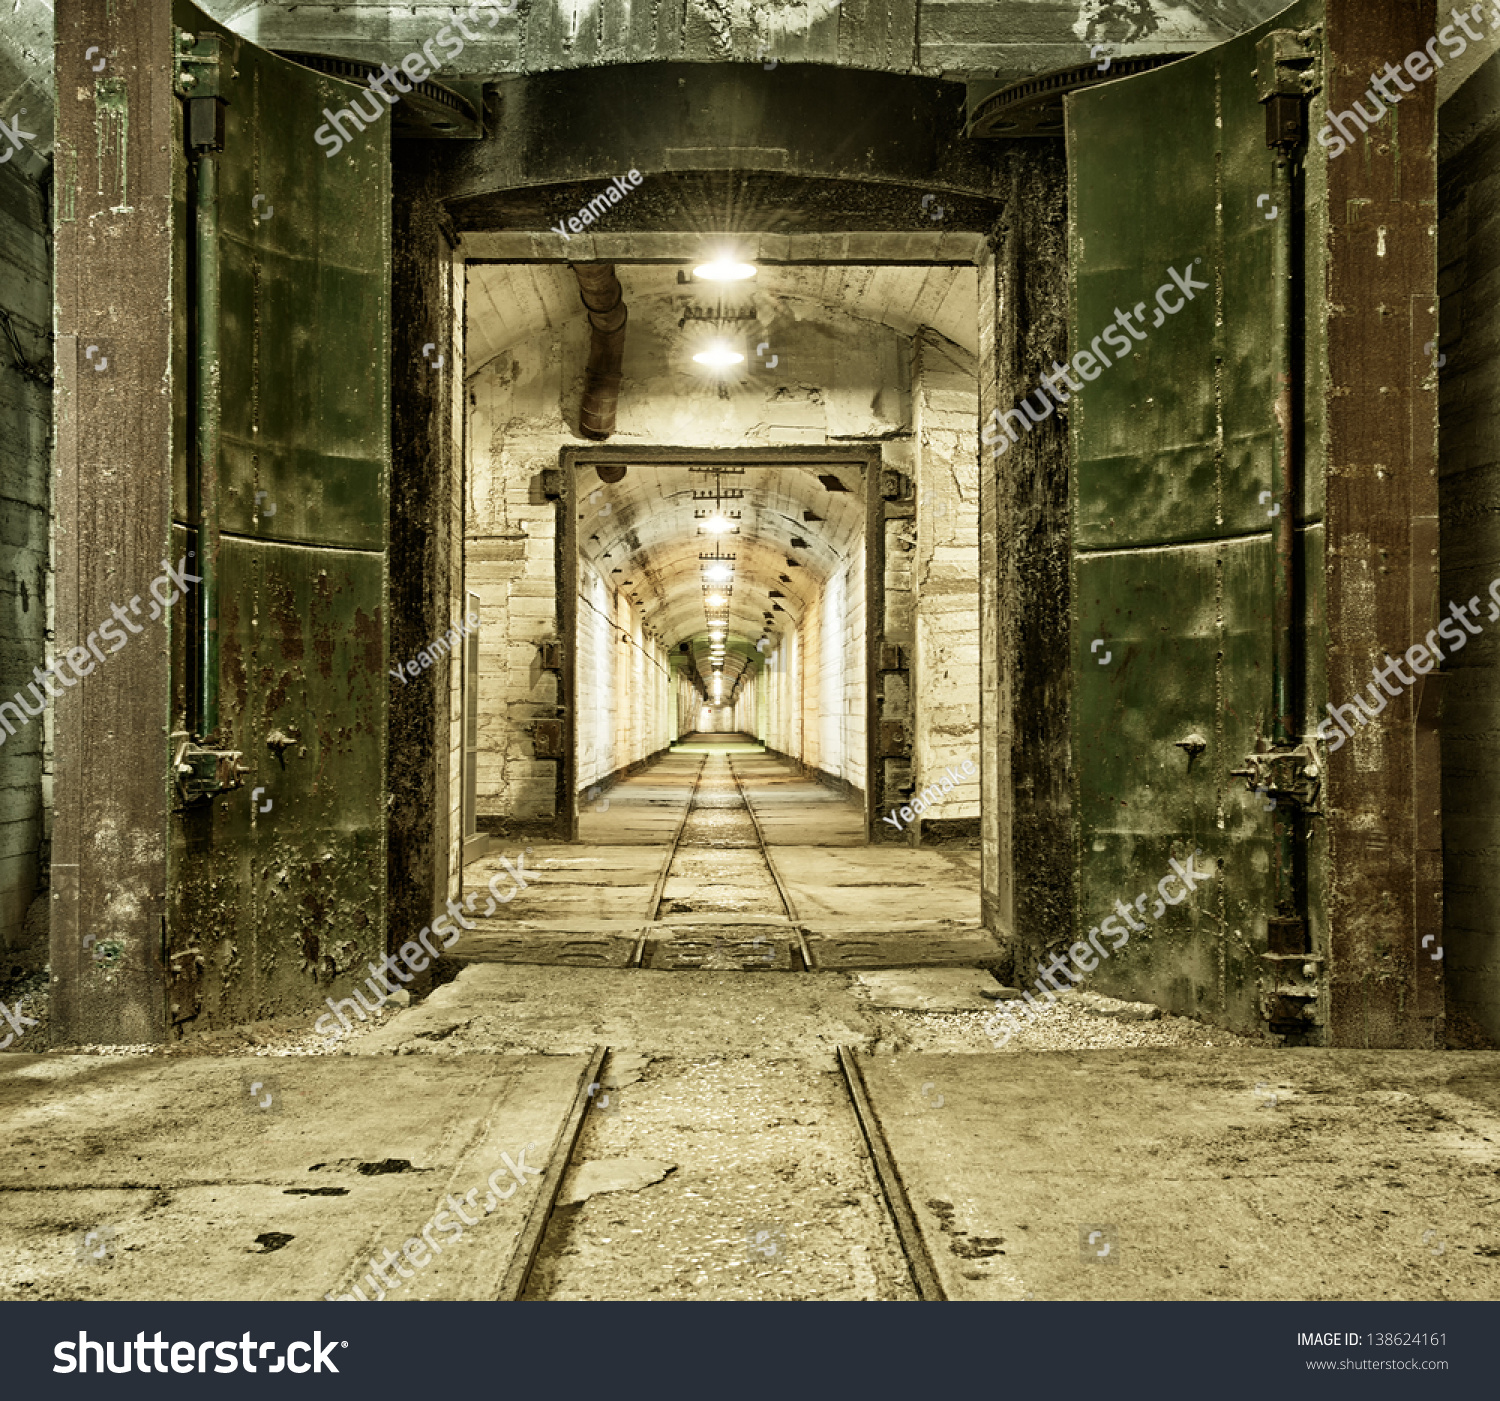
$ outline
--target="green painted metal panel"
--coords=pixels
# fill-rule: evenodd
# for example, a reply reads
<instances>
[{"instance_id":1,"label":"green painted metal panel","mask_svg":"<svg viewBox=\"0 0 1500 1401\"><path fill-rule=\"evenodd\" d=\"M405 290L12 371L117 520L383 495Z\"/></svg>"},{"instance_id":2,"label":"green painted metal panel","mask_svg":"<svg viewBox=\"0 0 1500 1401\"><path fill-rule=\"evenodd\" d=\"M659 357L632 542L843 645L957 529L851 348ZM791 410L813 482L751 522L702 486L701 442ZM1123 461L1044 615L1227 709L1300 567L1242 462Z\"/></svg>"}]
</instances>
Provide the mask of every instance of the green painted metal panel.
<instances>
[{"instance_id":1,"label":"green painted metal panel","mask_svg":"<svg viewBox=\"0 0 1500 1401\"><path fill-rule=\"evenodd\" d=\"M1086 91L1068 99L1071 333L1075 353L1115 326L1096 379L1084 385L1071 404L1074 638L1073 734L1080 938L1116 908L1149 891L1145 923L1092 977L1097 986L1250 1032L1264 1029L1260 1000L1272 984L1264 964L1271 899L1272 826L1265 800L1229 774L1270 730L1272 625L1270 520L1259 493L1270 489L1275 424L1272 368L1272 239L1292 209L1270 208L1272 153L1256 86L1257 42L1270 29L1307 29L1322 20L1319 0L1306 0L1233 42L1151 73ZM1322 695L1321 634L1321 419L1307 422L1298 499L1301 605L1298 651L1307 674L1305 694ZM1321 201L1309 181L1302 241L1306 336L1324 335L1318 304ZM1152 918L1159 881L1198 849L1215 874L1195 899ZM1315 825L1310 850L1309 915L1316 948L1321 926L1321 837ZM1129 353L1119 353L1119 313L1136 314ZM1177 744L1194 734L1207 745L1195 758Z\"/></svg>"},{"instance_id":2,"label":"green painted metal panel","mask_svg":"<svg viewBox=\"0 0 1500 1401\"><path fill-rule=\"evenodd\" d=\"M203 964L197 993L200 1026L308 1010L385 952L385 785L389 475L389 307L390 181L387 131L377 126L330 160L312 139L324 107L345 105L353 88L269 55L174 0L176 25L196 35L218 34L223 44L224 146L218 157L219 376L206 390L218 399L220 719L213 747L244 752L245 787L175 813L170 869L168 955L195 949ZM182 553L194 548L188 515L194 351L192 158L178 126L176 315L176 518ZM174 635L174 732L184 729L188 713L184 627Z\"/></svg>"}]
</instances>

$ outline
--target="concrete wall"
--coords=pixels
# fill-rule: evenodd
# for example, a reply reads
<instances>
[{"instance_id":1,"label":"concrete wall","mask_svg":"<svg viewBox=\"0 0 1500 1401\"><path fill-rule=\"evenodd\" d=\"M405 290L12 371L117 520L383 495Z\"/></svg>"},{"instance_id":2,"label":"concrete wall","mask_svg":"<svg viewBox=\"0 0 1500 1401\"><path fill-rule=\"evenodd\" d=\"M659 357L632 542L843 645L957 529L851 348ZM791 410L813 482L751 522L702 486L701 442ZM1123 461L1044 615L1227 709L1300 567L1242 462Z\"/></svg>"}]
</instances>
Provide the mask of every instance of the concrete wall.
<instances>
[{"instance_id":1,"label":"concrete wall","mask_svg":"<svg viewBox=\"0 0 1500 1401\"><path fill-rule=\"evenodd\" d=\"M534 758L525 727L535 718L555 715L560 699L558 676L539 667L539 643L558 636L554 559L556 523L554 506L534 487L538 472L555 464L557 447L569 440L554 427L538 440L527 437L528 408L536 408L543 385L526 380L519 365L494 365L470 382L469 462L465 552L467 588L480 595L481 630L476 765L480 822L496 814L522 822L552 817L555 800L555 763ZM552 393L559 390L560 360L538 359L529 366L532 375L550 375Z\"/></svg>"},{"instance_id":2,"label":"concrete wall","mask_svg":"<svg viewBox=\"0 0 1500 1401\"><path fill-rule=\"evenodd\" d=\"M0 564L0 699L6 700L33 677L33 668L43 665L50 609L49 516L50 388L15 368L11 346L0 331ZM52 713L51 709L11 735L0 732L0 949L18 946L25 913L36 892L50 801L50 746ZM40 188L17 172L14 160L0 167L0 308L8 318L27 363L50 375L51 242Z\"/></svg>"},{"instance_id":3,"label":"concrete wall","mask_svg":"<svg viewBox=\"0 0 1500 1401\"><path fill-rule=\"evenodd\" d=\"M578 783L580 790L616 775L667 748L676 736L680 705L665 646L647 634L641 612L618 590L613 588L587 560L580 560L580 575L576 669L578 704Z\"/></svg>"},{"instance_id":4,"label":"concrete wall","mask_svg":"<svg viewBox=\"0 0 1500 1401\"><path fill-rule=\"evenodd\" d=\"M462 620L462 410L449 375L461 376L464 279L432 193L425 164L397 152L392 182L392 365L423 360L420 348L433 341L449 369L421 374L393 374L391 416L390 622L389 645L393 665L414 657ZM390 679L386 784L391 801L387 830L388 934L397 948L411 930L422 928L461 885L463 830L462 642L450 656L432 652L436 665L418 686Z\"/></svg>"},{"instance_id":5,"label":"concrete wall","mask_svg":"<svg viewBox=\"0 0 1500 1401\"><path fill-rule=\"evenodd\" d=\"M675 701L675 716L673 738L677 739L699 728L703 703L702 695L688 678L685 668L679 659L674 659L672 684Z\"/></svg>"},{"instance_id":6,"label":"concrete wall","mask_svg":"<svg viewBox=\"0 0 1500 1401\"><path fill-rule=\"evenodd\" d=\"M1495 55L1442 110L1440 119L1439 274L1442 366L1437 369L1440 399L1439 479L1441 544L1440 607L1479 596L1487 605L1490 581L1500 576L1500 332L1493 313L1500 278L1500 56ZM1447 658L1442 720L1442 792L1444 851L1444 909L1443 956L1452 1034L1463 1040L1466 1020L1478 1024L1491 1039L1500 1041L1500 700L1500 643L1487 623L1485 633Z\"/></svg>"},{"instance_id":7,"label":"concrete wall","mask_svg":"<svg viewBox=\"0 0 1500 1401\"><path fill-rule=\"evenodd\" d=\"M973 761L973 772L941 804L917 819L918 835L937 824L964 822L978 835L980 721L978 479L978 390L974 358L930 335L917 339L914 376L915 464L917 498L916 541L912 564L914 590L913 725L914 788L919 791L931 783L941 784L947 767L960 772L965 761Z\"/></svg>"},{"instance_id":8,"label":"concrete wall","mask_svg":"<svg viewBox=\"0 0 1500 1401\"><path fill-rule=\"evenodd\" d=\"M841 566L827 582L817 602L771 651L758 683L766 690L764 739L768 746L863 792L868 781L866 757L865 592L865 550L862 538Z\"/></svg>"},{"instance_id":9,"label":"concrete wall","mask_svg":"<svg viewBox=\"0 0 1500 1401\"><path fill-rule=\"evenodd\" d=\"M1017 963L1032 964L1049 943L1072 938L1076 865L1071 797L1069 520L1068 483L1071 458L1064 417L1059 411L997 459L986 447L980 475L980 600L983 713L981 910L986 927L1014 940ZM1007 222L979 267L979 381L981 422L1023 397L1035 385L1034 366L1065 356L1067 344L1066 182L1063 153L1046 144L1011 165Z\"/></svg>"}]
</instances>

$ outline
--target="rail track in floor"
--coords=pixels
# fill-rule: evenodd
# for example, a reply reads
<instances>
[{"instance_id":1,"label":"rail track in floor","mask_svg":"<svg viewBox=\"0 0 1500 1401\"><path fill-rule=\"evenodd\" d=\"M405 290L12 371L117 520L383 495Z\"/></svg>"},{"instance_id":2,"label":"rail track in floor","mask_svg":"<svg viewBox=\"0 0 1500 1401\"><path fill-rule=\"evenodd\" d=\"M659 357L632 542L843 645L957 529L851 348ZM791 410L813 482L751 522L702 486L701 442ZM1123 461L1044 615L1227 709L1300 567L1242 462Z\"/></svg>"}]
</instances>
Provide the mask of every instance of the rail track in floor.
<instances>
[{"instance_id":1,"label":"rail track in floor","mask_svg":"<svg viewBox=\"0 0 1500 1401\"><path fill-rule=\"evenodd\" d=\"M597 1045L587 1060L497 1297L501 1301L599 1298L869 1298L939 1302L946 1298L865 1084L856 1052L840 1046L830 1067L776 1061L774 1078L751 1057L733 1065L733 1073L748 1084L780 1077L765 1103L751 1103L727 1136L703 1132L698 1122L705 1106L717 1103L722 1076L700 1087L700 1101L684 1103L683 1086L706 1072L693 1062L649 1061L660 1073L622 1085L611 1074L612 1050ZM641 1136L656 1142L685 1132L700 1147L653 1181L563 1204L559 1198L571 1166L641 1161L607 1154ZM810 1097L823 1113L797 1130L812 1129L825 1143L817 1164L783 1163L765 1145L763 1114L794 1102L804 1115ZM633 1135L620 1104L623 1096L641 1116L641 1133ZM803 1221L787 1222L762 1213L789 1207ZM780 1192L781 1206L763 1199ZM744 1207L759 1194L749 1217Z\"/></svg>"},{"instance_id":2,"label":"rail track in floor","mask_svg":"<svg viewBox=\"0 0 1500 1401\"><path fill-rule=\"evenodd\" d=\"M778 1056L671 1058L616 1052L601 1044L589 1055L498 1296L501 1300L607 1298L865 1298L939 1300L946 1298L852 1048L838 1046L830 1062ZM642 934L632 965L705 971L810 970L815 966L791 898L731 755L704 754L649 898L647 917L655 933ZM644 1178L576 1201L562 1196L570 1168L609 1171L631 1164Z\"/></svg>"}]
</instances>

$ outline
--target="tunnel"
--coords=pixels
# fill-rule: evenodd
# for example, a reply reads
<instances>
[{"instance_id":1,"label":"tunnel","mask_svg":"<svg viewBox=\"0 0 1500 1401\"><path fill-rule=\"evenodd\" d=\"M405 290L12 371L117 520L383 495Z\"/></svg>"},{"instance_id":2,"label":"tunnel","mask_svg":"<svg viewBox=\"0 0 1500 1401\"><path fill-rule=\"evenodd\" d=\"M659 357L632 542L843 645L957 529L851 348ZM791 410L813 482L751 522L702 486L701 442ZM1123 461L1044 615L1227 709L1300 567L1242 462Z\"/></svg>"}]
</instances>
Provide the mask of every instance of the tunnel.
<instances>
[{"instance_id":1,"label":"tunnel","mask_svg":"<svg viewBox=\"0 0 1500 1401\"><path fill-rule=\"evenodd\" d=\"M0 537L0 1181L13 1201L0 1298L303 1305L330 1339L325 1302L1094 1301L1119 1306L1199 1300L1417 1304L1489 1297L1500 984L1496 715L1495 344L1486 329L1500 62L1466 15L1340 0L1038 4L1014 0L504 0L291 6L236 0L17 0L0 22ZM357 1366L387 1384L414 1351L369 1326Z\"/></svg>"}]
</instances>

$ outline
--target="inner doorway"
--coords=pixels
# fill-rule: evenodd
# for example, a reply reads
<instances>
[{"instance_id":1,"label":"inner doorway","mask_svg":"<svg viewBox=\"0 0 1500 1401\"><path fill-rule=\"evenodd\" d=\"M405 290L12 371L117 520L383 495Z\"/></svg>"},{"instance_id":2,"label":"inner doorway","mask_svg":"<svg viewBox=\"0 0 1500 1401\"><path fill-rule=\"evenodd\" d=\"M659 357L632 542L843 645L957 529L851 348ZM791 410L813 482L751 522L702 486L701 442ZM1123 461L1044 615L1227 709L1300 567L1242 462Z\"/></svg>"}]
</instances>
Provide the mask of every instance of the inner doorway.
<instances>
[{"instance_id":1,"label":"inner doorway","mask_svg":"<svg viewBox=\"0 0 1500 1401\"><path fill-rule=\"evenodd\" d=\"M559 584L563 636L560 710L572 721L572 770L559 799L567 804L634 771L689 729L744 731L862 807L868 827L873 652L868 619L881 616L879 551L871 558L869 458L826 449L809 457L769 449L707 454L669 450L607 451L566 452L561 554L574 568Z\"/></svg>"}]
</instances>

